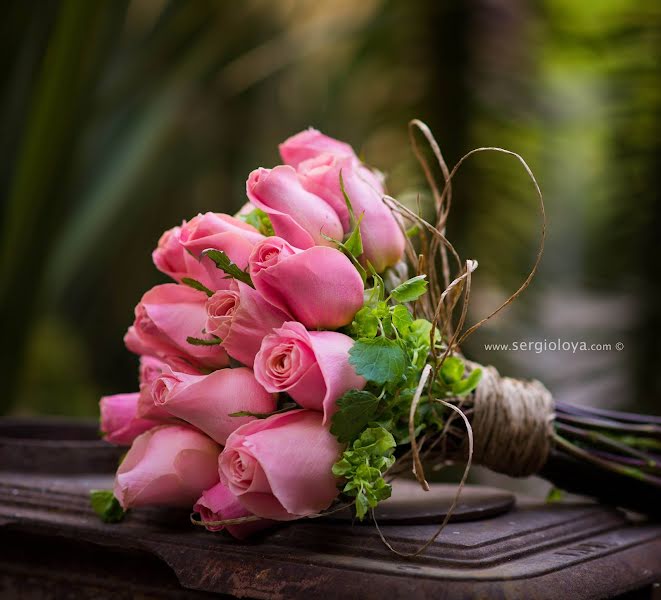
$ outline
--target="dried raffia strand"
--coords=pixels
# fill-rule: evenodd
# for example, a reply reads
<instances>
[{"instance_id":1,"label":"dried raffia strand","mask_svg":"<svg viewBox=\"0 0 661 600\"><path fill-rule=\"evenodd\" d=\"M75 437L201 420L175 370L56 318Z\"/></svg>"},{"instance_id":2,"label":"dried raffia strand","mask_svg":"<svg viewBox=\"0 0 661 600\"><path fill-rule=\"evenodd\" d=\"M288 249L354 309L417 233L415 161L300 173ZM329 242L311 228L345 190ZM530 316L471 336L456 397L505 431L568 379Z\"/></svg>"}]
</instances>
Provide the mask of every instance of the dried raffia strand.
<instances>
[{"instance_id":1,"label":"dried raffia strand","mask_svg":"<svg viewBox=\"0 0 661 600\"><path fill-rule=\"evenodd\" d=\"M387 206L393 211L397 212L421 227L421 233L426 232L431 234L433 238L439 240L443 247L449 250L457 264L457 270L462 272L463 264L458 254L453 246L439 230L391 196L385 195L383 199ZM435 274L435 260L429 249L425 256L425 262L428 278L430 282L429 296L432 304L438 304L440 295L440 291L436 290L437 286L432 283L436 281ZM426 316L429 321L433 319L434 310L430 306L426 306ZM445 328L451 325L450 320L446 317L444 321ZM423 237L423 250L426 244ZM447 330L446 335L451 334Z\"/></svg>"},{"instance_id":2,"label":"dried raffia strand","mask_svg":"<svg viewBox=\"0 0 661 600\"><path fill-rule=\"evenodd\" d=\"M393 197L388 195L384 195L383 199L387 206L405 216L425 229L437 237L442 244L448 249L457 263L459 269L461 270L462 262L454 247L441 231L418 215ZM429 264L432 264L430 259Z\"/></svg>"},{"instance_id":3,"label":"dried raffia strand","mask_svg":"<svg viewBox=\"0 0 661 600\"><path fill-rule=\"evenodd\" d=\"M421 150L415 138L414 130L419 130L426 139L436 158L442 171L446 186L449 182L450 176L447 165L442 156L440 148L429 128L425 123L417 119L414 119L409 122L409 139L414 153L424 172L425 176L434 196L435 206L437 214L442 214L443 194L440 193L428 162ZM451 196L451 191L447 195L449 203Z\"/></svg>"},{"instance_id":4,"label":"dried raffia strand","mask_svg":"<svg viewBox=\"0 0 661 600\"><path fill-rule=\"evenodd\" d=\"M311 515L307 515L306 518L313 519L325 517L345 510L355 505L355 500L349 502L345 502L341 503L333 509L327 510L320 513L313 514Z\"/></svg>"},{"instance_id":5,"label":"dried raffia strand","mask_svg":"<svg viewBox=\"0 0 661 600\"><path fill-rule=\"evenodd\" d=\"M439 315L435 314L430 332L430 350L434 363L432 377L429 384L429 393L431 398L433 394L433 382L437 380L438 373L443 363L449 355L453 348L457 337L463 326L467 315L471 284L471 275L478 265L477 261L467 260L465 272L459 277L453 281L443 293L439 301L439 307L443 304L447 295L457 286L459 286L465 279L465 290L463 303L457 330L456 328L439 362L436 352L435 337L437 323ZM455 305L453 302L450 311L450 317Z\"/></svg>"},{"instance_id":6,"label":"dried raffia strand","mask_svg":"<svg viewBox=\"0 0 661 600\"><path fill-rule=\"evenodd\" d=\"M436 330L441 314L441 308L444 304L446 298L454 289L465 281L466 285L463 305L458 326L448 344L446 352L441 360L441 364L453 347L456 339L463 325L467 312L470 290L471 274L477 269L478 265L477 261L470 259L466 261L465 270L461 275L451 282L441 295L432 323L432 327L430 333L430 340L432 349L435 345L434 339Z\"/></svg>"},{"instance_id":7,"label":"dried raffia strand","mask_svg":"<svg viewBox=\"0 0 661 600\"><path fill-rule=\"evenodd\" d=\"M411 443L411 447L413 466L412 470L414 475L424 490L429 491L429 485L424 476L424 470L421 463L417 441L415 437L415 417L422 392L432 370L431 364L427 364L422 371L416 390L411 403L409 418L409 436Z\"/></svg>"},{"instance_id":8,"label":"dried raffia strand","mask_svg":"<svg viewBox=\"0 0 661 600\"><path fill-rule=\"evenodd\" d=\"M536 273L542 257L545 243L547 222L546 213L542 193L538 183L530 168L524 159L517 153L497 147L482 147L473 150L464 155L454 167L450 175L450 181L459 168L467 158L477 153L490 151L502 153L515 157L523 167L534 186L539 203L540 210L542 217L542 224L540 241L534 264L531 270L526 278L519 288L506 300L488 315L473 325L466 331L462 334L457 343L458 347L462 344L468 336L473 333L499 312L514 301L530 284Z\"/></svg>"},{"instance_id":9,"label":"dried raffia strand","mask_svg":"<svg viewBox=\"0 0 661 600\"><path fill-rule=\"evenodd\" d=\"M455 406L443 400L437 400L437 401L461 416L465 424L468 443L468 451L466 463L462 478L459 484L452 503L439 527L432 537L414 552L410 553L401 552L393 547L384 536L372 511L372 516L377 530L382 541L391 551L400 556L407 558L413 558L419 555L435 542L448 523L454 512L466 482L472 464L473 450L473 433L470 422L461 410Z\"/></svg>"},{"instance_id":10,"label":"dried raffia strand","mask_svg":"<svg viewBox=\"0 0 661 600\"><path fill-rule=\"evenodd\" d=\"M436 227L444 236L447 218L450 211L452 190L450 173L437 142L427 125L418 119L414 119L409 122L409 137L413 151L421 166L434 196L436 217ZM438 187L429 165L418 145L414 133L415 129L419 130L426 139L441 169L444 179L443 193L439 193ZM447 255L447 249L441 245L441 260L445 288L449 285L450 279L449 265ZM433 238L430 250L430 257L432 261L438 249L438 240ZM430 282L433 286L437 285L435 270L430 275Z\"/></svg>"}]
</instances>

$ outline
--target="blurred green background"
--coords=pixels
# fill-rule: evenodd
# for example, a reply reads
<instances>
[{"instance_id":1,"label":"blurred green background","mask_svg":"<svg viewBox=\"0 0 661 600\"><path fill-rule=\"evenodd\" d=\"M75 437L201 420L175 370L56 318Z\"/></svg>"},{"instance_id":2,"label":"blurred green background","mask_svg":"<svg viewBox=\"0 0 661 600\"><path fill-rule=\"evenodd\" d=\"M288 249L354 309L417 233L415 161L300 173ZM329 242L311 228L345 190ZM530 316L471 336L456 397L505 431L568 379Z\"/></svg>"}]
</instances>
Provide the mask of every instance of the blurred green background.
<instances>
[{"instance_id":1,"label":"blurred green background","mask_svg":"<svg viewBox=\"0 0 661 600\"><path fill-rule=\"evenodd\" d=\"M162 231L203 210L234 212L245 201L244 182L252 168L277 164L277 142L310 125L352 143L369 163L388 173L390 192L403 197L426 188L407 141L407 120L418 116L432 127L450 165L473 146L496 145L518 151L531 163L545 194L550 226L546 254L538 277L519 302L473 337L465 351L513 375L539 377L562 399L658 412L661 393L660 195L661 53L661 4L656 0L538 0L302 1L19 0L5 4L2 18L0 184L2 188L0 294L2 388L0 413L95 415L100 394L136 390L137 360L123 348L122 337L143 291L165 279L152 267L150 255ZM486 154L471 160L459 174L449 233L465 257L478 259L471 318L477 319L518 286L532 263L539 233L539 218L530 184L512 159ZM625 344L622 352L498 352L485 350L484 343L556 340Z\"/></svg>"}]
</instances>

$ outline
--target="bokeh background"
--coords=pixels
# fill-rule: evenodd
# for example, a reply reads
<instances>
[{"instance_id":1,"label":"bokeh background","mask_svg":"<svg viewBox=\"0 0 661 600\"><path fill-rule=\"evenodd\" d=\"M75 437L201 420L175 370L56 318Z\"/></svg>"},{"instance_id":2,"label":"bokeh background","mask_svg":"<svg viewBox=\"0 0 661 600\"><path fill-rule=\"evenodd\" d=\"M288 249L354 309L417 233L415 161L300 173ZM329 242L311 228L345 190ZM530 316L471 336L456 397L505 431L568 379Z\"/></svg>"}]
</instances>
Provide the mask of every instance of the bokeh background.
<instances>
[{"instance_id":1,"label":"bokeh background","mask_svg":"<svg viewBox=\"0 0 661 600\"><path fill-rule=\"evenodd\" d=\"M518 302L471 338L465 352L512 375L540 377L562 399L659 413L661 393L660 143L661 135L661 4L656 0L418 0L412 3L389 0L168 1L162 0L20 0L4 3L1 27L0 152L1 220L0 291L1 373L0 414L95 415L100 394L136 390L137 360L123 348L122 337L143 290L165 280L151 265L150 254L162 231L201 211L234 211L245 201L244 182L252 168L277 164L277 142L310 125L351 142L368 162L387 173L390 192L402 198L425 190L424 179L408 145L407 121L417 116L431 126L450 165L475 146L498 145L521 153L533 168L544 191L549 219L548 245L537 279ZM539 214L529 181L511 157L480 155L466 164L457 177L449 234L464 256L478 259L471 318L477 319L518 286L531 266L539 236ZM558 340L625 344L621 352L497 352L484 349L487 342Z\"/></svg>"}]
</instances>

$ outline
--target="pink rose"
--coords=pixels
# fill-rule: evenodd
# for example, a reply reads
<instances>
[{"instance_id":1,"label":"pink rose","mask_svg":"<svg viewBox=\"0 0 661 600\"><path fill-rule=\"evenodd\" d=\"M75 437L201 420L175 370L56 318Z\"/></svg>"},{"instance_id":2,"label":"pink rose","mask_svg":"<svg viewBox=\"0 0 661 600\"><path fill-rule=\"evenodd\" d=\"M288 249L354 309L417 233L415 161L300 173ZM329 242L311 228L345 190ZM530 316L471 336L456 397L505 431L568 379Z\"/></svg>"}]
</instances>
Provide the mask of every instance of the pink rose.
<instances>
[{"instance_id":1,"label":"pink rose","mask_svg":"<svg viewBox=\"0 0 661 600\"><path fill-rule=\"evenodd\" d=\"M224 272L218 269L209 258L198 259L203 251L211 248L224 251L233 262L243 269L247 266L247 261L254 244L264 238L255 228L236 218L223 214L208 212L196 216L189 221L164 233L160 240L157 248L152 255L154 263L158 269L179 282L186 277L199 281L212 290L228 288L229 280Z\"/></svg>"},{"instance_id":2,"label":"pink rose","mask_svg":"<svg viewBox=\"0 0 661 600\"><path fill-rule=\"evenodd\" d=\"M145 431L159 424L155 421L137 417L137 408L139 393L129 393L101 397L100 403L101 423L100 427L106 441L120 445L130 445L136 437Z\"/></svg>"},{"instance_id":3,"label":"pink rose","mask_svg":"<svg viewBox=\"0 0 661 600\"><path fill-rule=\"evenodd\" d=\"M279 146L280 153L283 160L286 164L296 167L302 162L323 153L328 153L339 156L348 156L357 158L352 147L348 144L325 135L311 127L289 138Z\"/></svg>"},{"instance_id":4,"label":"pink rose","mask_svg":"<svg viewBox=\"0 0 661 600\"><path fill-rule=\"evenodd\" d=\"M203 493L192 509L199 513L202 521L211 522L235 519L252 516L224 484L219 483ZM209 531L219 531L225 529L234 537L242 540L263 529L273 525L273 522L265 519L237 524L219 525L205 525Z\"/></svg>"},{"instance_id":5,"label":"pink rose","mask_svg":"<svg viewBox=\"0 0 661 600\"><path fill-rule=\"evenodd\" d=\"M380 183L369 170L356 163L351 156L338 157L331 154L321 154L299 164L299 176L304 187L325 200L337 213L347 231L349 223L349 215L345 200L340 187L340 171L341 171L345 189L357 218L363 215L360 228L364 251L361 257L369 261L378 273L400 261L403 256L405 248L405 237L393 212L382 200L383 191Z\"/></svg>"},{"instance_id":6,"label":"pink rose","mask_svg":"<svg viewBox=\"0 0 661 600\"><path fill-rule=\"evenodd\" d=\"M322 235L342 241L344 232L337 214L325 201L305 190L298 178L296 172L291 166L282 165L271 169L258 168L251 173L246 184L247 196L253 204L268 214L276 234L299 248L309 248L316 245L331 246L332 242L326 239Z\"/></svg>"},{"instance_id":7,"label":"pink rose","mask_svg":"<svg viewBox=\"0 0 661 600\"><path fill-rule=\"evenodd\" d=\"M219 458L219 470L221 481L239 500L247 510L260 517L277 520L290 520L314 514L326 509L337 495L336 480L332 473L332 466L338 459L341 449L336 439L322 423L322 413L306 410L295 410L260 420L256 420L238 429L228 438L226 446Z\"/></svg>"},{"instance_id":8,"label":"pink rose","mask_svg":"<svg viewBox=\"0 0 661 600\"><path fill-rule=\"evenodd\" d=\"M250 273L255 287L265 300L290 315L310 329L324 328L335 329L350 323L354 315L363 305L363 282L357 271L348 258L337 249L317 246L304 250L296 249L279 237L268 237L256 245L249 260Z\"/></svg>"},{"instance_id":9,"label":"pink rose","mask_svg":"<svg viewBox=\"0 0 661 600\"><path fill-rule=\"evenodd\" d=\"M353 344L353 340L344 334L327 331L307 331L300 323L288 322L264 338L260 350L255 359L254 367L256 379L270 392L286 392L299 404L305 408L324 411L324 424L336 409L336 401L349 389L362 389L367 381L358 375L349 362L349 351Z\"/></svg>"},{"instance_id":10,"label":"pink rose","mask_svg":"<svg viewBox=\"0 0 661 600\"><path fill-rule=\"evenodd\" d=\"M238 427L251 421L255 417L233 417L229 414L241 411L260 413L268 413L274 411L277 405L275 397L269 393L258 383L250 369L243 367L232 369L221 369L206 375L190 375L183 373L178 373L166 368L152 386L152 394L156 405L164 409L174 416L182 419L195 426L219 443L224 444L228 436Z\"/></svg>"},{"instance_id":11,"label":"pink rose","mask_svg":"<svg viewBox=\"0 0 661 600\"><path fill-rule=\"evenodd\" d=\"M203 331L206 320L206 294L184 285L170 284L162 284L154 287L144 294L136 308L134 325L129 328L124 340L128 349L138 354L146 354L158 357L175 368L182 360L195 367L220 368L228 365L227 353L218 345L209 346L189 344L187 337L210 339Z\"/></svg>"},{"instance_id":12,"label":"pink rose","mask_svg":"<svg viewBox=\"0 0 661 600\"><path fill-rule=\"evenodd\" d=\"M225 251L229 258L242 269L246 267L248 258L252 250L252 246L264 238L255 228L241 220L226 214L209 212L198 215L183 225L180 238L182 246L187 250L197 256L207 249L212 248Z\"/></svg>"},{"instance_id":13,"label":"pink rose","mask_svg":"<svg viewBox=\"0 0 661 600\"><path fill-rule=\"evenodd\" d=\"M220 447L208 437L196 430L187 426L167 425L149 430L136 438L117 471L114 487L114 495L124 509L149 505L177 506L190 507L204 490L211 488L218 482L217 464Z\"/></svg>"},{"instance_id":14,"label":"pink rose","mask_svg":"<svg viewBox=\"0 0 661 600\"><path fill-rule=\"evenodd\" d=\"M218 336L222 341L222 346L231 357L247 366L252 367L255 356L259 350L263 337L275 328L280 326L291 317L265 300L255 289L241 282L233 281L229 289L216 291L207 301L206 306L207 313L206 332Z\"/></svg>"}]
</instances>

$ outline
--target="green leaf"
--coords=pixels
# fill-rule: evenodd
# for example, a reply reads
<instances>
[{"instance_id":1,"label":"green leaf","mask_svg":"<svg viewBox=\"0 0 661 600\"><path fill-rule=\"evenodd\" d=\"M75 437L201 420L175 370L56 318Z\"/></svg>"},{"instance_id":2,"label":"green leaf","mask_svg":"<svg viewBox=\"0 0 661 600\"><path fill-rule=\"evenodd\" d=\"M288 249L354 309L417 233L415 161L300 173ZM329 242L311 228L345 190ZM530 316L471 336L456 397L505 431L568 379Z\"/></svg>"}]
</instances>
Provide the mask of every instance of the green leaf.
<instances>
[{"instance_id":1,"label":"green leaf","mask_svg":"<svg viewBox=\"0 0 661 600\"><path fill-rule=\"evenodd\" d=\"M392 290L391 297L397 301L403 303L412 302L424 294L427 290L428 283L426 280L426 275L419 275L408 280L402 283Z\"/></svg>"},{"instance_id":2,"label":"green leaf","mask_svg":"<svg viewBox=\"0 0 661 600\"><path fill-rule=\"evenodd\" d=\"M467 378L453 384L451 389L454 396L464 396L470 393L476 389L482 377L482 370L479 368L475 368Z\"/></svg>"},{"instance_id":3,"label":"green leaf","mask_svg":"<svg viewBox=\"0 0 661 600\"><path fill-rule=\"evenodd\" d=\"M353 448L367 453L371 456L383 457L390 454L396 445L394 438L391 433L382 427L377 426L366 429L354 443Z\"/></svg>"},{"instance_id":4,"label":"green leaf","mask_svg":"<svg viewBox=\"0 0 661 600\"><path fill-rule=\"evenodd\" d=\"M221 339L215 336L211 339L204 339L192 337L187 337L187 342L192 345L197 346L213 346L218 345L222 343Z\"/></svg>"},{"instance_id":5,"label":"green leaf","mask_svg":"<svg viewBox=\"0 0 661 600\"><path fill-rule=\"evenodd\" d=\"M367 278L367 274L364 268L357 259L354 255L347 247L344 243L331 237L321 233L321 237L327 241L334 243L350 260L360 275L364 285Z\"/></svg>"},{"instance_id":6,"label":"green leaf","mask_svg":"<svg viewBox=\"0 0 661 600\"><path fill-rule=\"evenodd\" d=\"M404 375L407 365L407 359L405 353L397 343L384 337L376 338L362 338L356 341L349 352L351 365L355 368L357 374L374 383L383 384L400 380Z\"/></svg>"},{"instance_id":7,"label":"green leaf","mask_svg":"<svg viewBox=\"0 0 661 600\"><path fill-rule=\"evenodd\" d=\"M390 308L388 304L384 301L379 301L374 307L374 313L377 318L382 319L386 318L390 316Z\"/></svg>"},{"instance_id":8,"label":"green leaf","mask_svg":"<svg viewBox=\"0 0 661 600\"><path fill-rule=\"evenodd\" d=\"M215 293L200 282L191 278L185 277L180 281L184 284L197 290L206 293L210 297Z\"/></svg>"},{"instance_id":9,"label":"green leaf","mask_svg":"<svg viewBox=\"0 0 661 600\"><path fill-rule=\"evenodd\" d=\"M374 482L380 477L381 473L378 469L367 464L360 464L356 469L356 476L357 478L367 482Z\"/></svg>"},{"instance_id":10,"label":"green leaf","mask_svg":"<svg viewBox=\"0 0 661 600\"><path fill-rule=\"evenodd\" d=\"M350 219L350 226L355 227L357 223L355 213L352 206L350 199L346 191L343 178L342 169L340 169L339 177L340 189L343 196L349 213Z\"/></svg>"},{"instance_id":11,"label":"green leaf","mask_svg":"<svg viewBox=\"0 0 661 600\"><path fill-rule=\"evenodd\" d=\"M388 499L391 495L392 491L392 486L385 481L385 480L381 478L375 482L373 488L373 493L377 502Z\"/></svg>"},{"instance_id":12,"label":"green leaf","mask_svg":"<svg viewBox=\"0 0 661 600\"><path fill-rule=\"evenodd\" d=\"M419 234L420 229L418 225L414 225L405 231L407 238L411 238Z\"/></svg>"},{"instance_id":13,"label":"green leaf","mask_svg":"<svg viewBox=\"0 0 661 600\"><path fill-rule=\"evenodd\" d=\"M125 517L125 512L113 494L112 490L90 490L90 503L95 513L106 523L113 523L121 521Z\"/></svg>"},{"instance_id":14,"label":"green leaf","mask_svg":"<svg viewBox=\"0 0 661 600\"><path fill-rule=\"evenodd\" d=\"M332 468L332 472L334 475L339 477L347 475L353 468L353 466L346 458L342 458L342 459L335 463Z\"/></svg>"},{"instance_id":15,"label":"green leaf","mask_svg":"<svg viewBox=\"0 0 661 600\"><path fill-rule=\"evenodd\" d=\"M378 291L378 295L377 300L382 301L385 297L385 284L382 278L376 271L374 267L368 259L367 264L368 268L373 278L374 284L374 288Z\"/></svg>"},{"instance_id":16,"label":"green leaf","mask_svg":"<svg viewBox=\"0 0 661 600\"><path fill-rule=\"evenodd\" d=\"M250 275L245 271L242 270L234 263L230 259L224 251L210 249L203 252L201 256L207 256L215 263L216 267L222 270L230 277L247 284L254 288Z\"/></svg>"},{"instance_id":17,"label":"green leaf","mask_svg":"<svg viewBox=\"0 0 661 600\"><path fill-rule=\"evenodd\" d=\"M405 334L410 328L413 323L413 318L406 306L399 304L391 308L392 318L392 323L397 330L402 334Z\"/></svg>"},{"instance_id":18,"label":"green leaf","mask_svg":"<svg viewBox=\"0 0 661 600\"><path fill-rule=\"evenodd\" d=\"M429 345L430 339L430 335L432 327L432 323L425 319L416 319L411 326L411 334L417 338L419 342Z\"/></svg>"},{"instance_id":19,"label":"green leaf","mask_svg":"<svg viewBox=\"0 0 661 600\"><path fill-rule=\"evenodd\" d=\"M384 335L389 338L395 336L395 332L394 328L392 324L392 316L389 310L388 313L382 318L381 323L383 330Z\"/></svg>"},{"instance_id":20,"label":"green leaf","mask_svg":"<svg viewBox=\"0 0 661 600\"><path fill-rule=\"evenodd\" d=\"M361 223L364 215L362 213L352 231L344 243L344 248L356 258L362 255L364 250L363 249L362 238L360 228Z\"/></svg>"},{"instance_id":21,"label":"green leaf","mask_svg":"<svg viewBox=\"0 0 661 600\"><path fill-rule=\"evenodd\" d=\"M239 218L248 224L253 226L261 233L266 236L274 236L275 234L271 221L267 213L258 208L256 208L249 213L240 216Z\"/></svg>"},{"instance_id":22,"label":"green leaf","mask_svg":"<svg viewBox=\"0 0 661 600\"><path fill-rule=\"evenodd\" d=\"M364 213L357 219L350 200L344 185L342 170L340 170L339 177L340 188L345 201L350 218L350 225L352 229L351 233L344 243L344 249L356 258L363 254L363 247L360 226Z\"/></svg>"},{"instance_id":23,"label":"green leaf","mask_svg":"<svg viewBox=\"0 0 661 600\"><path fill-rule=\"evenodd\" d=\"M346 443L356 438L373 418L378 408L379 400L374 394L366 391L350 390L343 395L337 402L338 409L332 418L331 433L336 436L339 442Z\"/></svg>"},{"instance_id":24,"label":"green leaf","mask_svg":"<svg viewBox=\"0 0 661 600\"><path fill-rule=\"evenodd\" d=\"M363 293L364 297L364 305L369 306L375 306L379 300L379 289L376 287L372 287L370 288L366 288Z\"/></svg>"},{"instance_id":25,"label":"green leaf","mask_svg":"<svg viewBox=\"0 0 661 600\"><path fill-rule=\"evenodd\" d=\"M553 487L549 490L546 499L546 503L556 503L562 501L564 496L564 492L560 489Z\"/></svg>"},{"instance_id":26,"label":"green leaf","mask_svg":"<svg viewBox=\"0 0 661 600\"><path fill-rule=\"evenodd\" d=\"M357 312L351 325L353 333L358 337L372 338L377 335L379 328L379 318L374 314L374 310L370 306L365 306Z\"/></svg>"},{"instance_id":27,"label":"green leaf","mask_svg":"<svg viewBox=\"0 0 661 600\"><path fill-rule=\"evenodd\" d=\"M356 495L355 509L356 507L356 515L360 521L363 519L367 513L370 507L370 505L365 493L362 491Z\"/></svg>"},{"instance_id":28,"label":"green leaf","mask_svg":"<svg viewBox=\"0 0 661 600\"><path fill-rule=\"evenodd\" d=\"M463 376L465 368L464 362L460 358L453 356L448 356L444 361L441 367L440 373L445 382L449 384L452 384L461 380Z\"/></svg>"}]
</instances>

